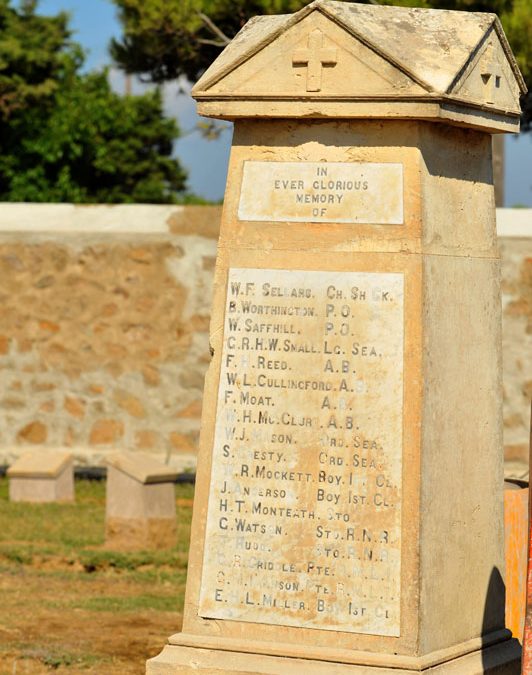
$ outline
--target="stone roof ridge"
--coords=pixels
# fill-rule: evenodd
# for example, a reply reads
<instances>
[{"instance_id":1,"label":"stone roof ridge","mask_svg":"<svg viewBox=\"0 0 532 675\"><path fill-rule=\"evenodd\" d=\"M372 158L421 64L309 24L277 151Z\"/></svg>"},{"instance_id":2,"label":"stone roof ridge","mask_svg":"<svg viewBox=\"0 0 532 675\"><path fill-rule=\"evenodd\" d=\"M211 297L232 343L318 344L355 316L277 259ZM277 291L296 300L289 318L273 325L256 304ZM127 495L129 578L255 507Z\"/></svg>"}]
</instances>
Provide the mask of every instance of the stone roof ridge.
<instances>
[{"instance_id":1,"label":"stone roof ridge","mask_svg":"<svg viewBox=\"0 0 532 675\"><path fill-rule=\"evenodd\" d=\"M314 11L319 11L400 70L427 91L442 94L448 93L464 72L491 32L495 30L522 92L526 91L525 84L497 16L491 13L388 6L332 0L315 0L294 14L257 16L249 21L197 82L192 91L192 96L199 96L292 27Z\"/></svg>"},{"instance_id":2,"label":"stone roof ridge","mask_svg":"<svg viewBox=\"0 0 532 675\"><path fill-rule=\"evenodd\" d=\"M433 90L433 86L418 74L401 59L394 55L388 50L382 47L382 43L379 39L373 40L358 27L360 22L354 22L346 21L346 16L342 16L342 13L347 12L354 13L360 7L363 11L370 7L370 12L364 12L370 16L372 9L374 14L375 8L398 9L406 9L394 7L360 3L346 2L335 0L315 0L309 7L312 5L334 21L338 23L360 41L396 67L429 92Z\"/></svg>"},{"instance_id":3,"label":"stone roof ridge","mask_svg":"<svg viewBox=\"0 0 532 675\"><path fill-rule=\"evenodd\" d=\"M403 17L417 17L424 18L423 24L418 25L418 35L428 32L429 44L434 50L435 59L446 57L444 53L438 54L438 48L446 48L447 36L439 27L437 31L429 28L432 21L439 23L443 16L457 20L451 23L451 29L454 37L456 26L462 31L476 27L478 40L469 46L469 50L464 53L461 61L457 60L454 65L455 75L446 87L439 87L441 93L448 93L459 79L470 63L475 55L485 43L493 29L496 33L522 92L526 94L527 88L506 37L500 20L496 14L491 12L472 12L460 10L446 10L427 8L367 4L334 0L314 0L313 5L320 6L329 14L328 9L333 9L336 15L348 13L359 15L364 14L382 19L386 17L395 18L399 23L403 23ZM393 51L403 46L402 40L391 40L388 48ZM409 51L421 44L417 42L408 44ZM405 70L411 69L404 62ZM365 28L372 22L367 22ZM390 23L386 26L390 30ZM382 55L386 56L383 49ZM392 63L396 58L392 57ZM356 28L352 26L355 33Z\"/></svg>"},{"instance_id":4,"label":"stone roof ridge","mask_svg":"<svg viewBox=\"0 0 532 675\"><path fill-rule=\"evenodd\" d=\"M526 83L514 56L512 49L507 39L501 22L499 18L495 13L490 15L494 17L493 28L499 37L503 49L518 83L522 94L526 94L528 90Z\"/></svg>"},{"instance_id":5,"label":"stone roof ridge","mask_svg":"<svg viewBox=\"0 0 532 675\"><path fill-rule=\"evenodd\" d=\"M191 91L192 96L197 95L200 91L208 89L225 76L250 58L283 32L285 23L293 24L290 19L300 14L298 13L291 15L268 15L256 16L250 19L230 42L196 83Z\"/></svg>"}]
</instances>

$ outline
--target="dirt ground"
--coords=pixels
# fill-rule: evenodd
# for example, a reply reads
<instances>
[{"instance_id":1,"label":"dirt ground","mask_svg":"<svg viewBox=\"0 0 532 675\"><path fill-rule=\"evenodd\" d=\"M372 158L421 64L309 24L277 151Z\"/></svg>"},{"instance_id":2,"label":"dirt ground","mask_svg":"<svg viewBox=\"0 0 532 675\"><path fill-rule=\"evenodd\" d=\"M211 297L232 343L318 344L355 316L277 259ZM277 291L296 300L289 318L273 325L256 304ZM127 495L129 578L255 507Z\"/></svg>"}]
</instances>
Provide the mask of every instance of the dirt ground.
<instances>
[{"instance_id":1,"label":"dirt ground","mask_svg":"<svg viewBox=\"0 0 532 675\"><path fill-rule=\"evenodd\" d=\"M145 660L160 653L167 638L181 628L189 527L192 499L176 499L181 525L177 547L167 552L146 552L136 553L108 552L103 541L103 488L99 487L77 500L79 506L58 507L53 511L31 507L27 511L4 500L0 504L0 675L37 675L52 673L74 675L145 675ZM86 522L88 547L70 547L69 542ZM42 540L35 542L36 519L42 519ZM83 514L83 500L89 505Z\"/></svg>"},{"instance_id":2,"label":"dirt ground","mask_svg":"<svg viewBox=\"0 0 532 675\"><path fill-rule=\"evenodd\" d=\"M142 585L121 578L115 573L103 578L82 580L72 576L29 569L24 569L12 574L2 574L0 581L0 593L2 607L0 615L0 674L5 675L38 675L51 672L108 675L138 675L145 673L145 660L162 650L166 637L180 629L182 616L176 612L149 609L129 612L93 611L79 607L83 600L98 597L117 597L143 593L144 589Z\"/></svg>"}]
</instances>

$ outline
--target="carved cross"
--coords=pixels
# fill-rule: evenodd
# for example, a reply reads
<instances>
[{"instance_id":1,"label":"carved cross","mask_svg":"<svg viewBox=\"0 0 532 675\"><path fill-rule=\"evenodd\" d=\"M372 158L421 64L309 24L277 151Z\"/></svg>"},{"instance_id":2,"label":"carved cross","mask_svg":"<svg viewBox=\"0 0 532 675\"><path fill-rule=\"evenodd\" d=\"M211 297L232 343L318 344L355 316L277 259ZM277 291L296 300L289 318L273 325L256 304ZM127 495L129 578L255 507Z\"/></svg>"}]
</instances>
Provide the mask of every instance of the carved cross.
<instances>
[{"instance_id":1,"label":"carved cross","mask_svg":"<svg viewBox=\"0 0 532 675\"><path fill-rule=\"evenodd\" d=\"M486 102L490 104L495 103L496 94L496 90L500 88L501 80L501 74L499 65L497 61L494 57L494 52L493 47L491 47L488 54L489 58L488 65L484 67L483 71L481 74L482 79L486 88Z\"/></svg>"},{"instance_id":2,"label":"carved cross","mask_svg":"<svg viewBox=\"0 0 532 675\"><path fill-rule=\"evenodd\" d=\"M323 41L324 35L319 29L315 29L310 34L308 38L308 47L303 49L298 49L293 53L292 62L293 65L307 65L307 77L306 90L309 92L320 91L322 84L322 66L327 65L335 66L337 62L337 50L333 48L323 48Z\"/></svg>"}]
</instances>

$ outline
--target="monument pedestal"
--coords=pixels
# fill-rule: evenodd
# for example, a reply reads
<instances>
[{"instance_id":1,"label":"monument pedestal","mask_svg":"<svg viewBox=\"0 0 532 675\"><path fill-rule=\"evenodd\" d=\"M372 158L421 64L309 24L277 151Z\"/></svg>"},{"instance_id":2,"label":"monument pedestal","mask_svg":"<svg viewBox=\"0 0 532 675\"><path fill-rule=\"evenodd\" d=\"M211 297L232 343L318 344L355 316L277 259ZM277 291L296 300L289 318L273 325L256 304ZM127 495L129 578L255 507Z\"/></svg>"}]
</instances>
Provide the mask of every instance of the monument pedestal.
<instances>
[{"instance_id":1,"label":"monument pedestal","mask_svg":"<svg viewBox=\"0 0 532 675\"><path fill-rule=\"evenodd\" d=\"M505 629L500 314L499 273L491 165L491 131L506 131L518 123L519 74L494 15L399 8L317 0L292 16L252 20L194 87L200 113L235 120L215 277L211 333L213 359L206 377L183 630L148 667L148 673L346 673L375 675L423 672L468 675L518 672L518 647Z\"/></svg>"},{"instance_id":2,"label":"monument pedestal","mask_svg":"<svg viewBox=\"0 0 532 675\"><path fill-rule=\"evenodd\" d=\"M521 648L517 640L511 639L499 644L476 650L456 658L450 658L436 665L423 667L425 660L420 659L417 667L392 667L334 662L300 657L291 657L244 652L207 649L197 646L192 647L167 645L159 655L147 662L147 675L184 675L204 672L210 675L394 675L412 675L422 673L433 675L519 675L521 666ZM271 647L271 652L277 651L277 645Z\"/></svg>"},{"instance_id":3,"label":"monument pedestal","mask_svg":"<svg viewBox=\"0 0 532 675\"><path fill-rule=\"evenodd\" d=\"M42 503L53 502L74 502L74 492L73 455L69 451L60 449L54 450L41 449L25 453L6 471L9 478L9 501Z\"/></svg>"},{"instance_id":4,"label":"monument pedestal","mask_svg":"<svg viewBox=\"0 0 532 675\"><path fill-rule=\"evenodd\" d=\"M122 451L107 457L106 511L106 547L124 550L140 550L172 548L176 543L177 532L175 494L175 479L178 473L145 454Z\"/></svg>"}]
</instances>

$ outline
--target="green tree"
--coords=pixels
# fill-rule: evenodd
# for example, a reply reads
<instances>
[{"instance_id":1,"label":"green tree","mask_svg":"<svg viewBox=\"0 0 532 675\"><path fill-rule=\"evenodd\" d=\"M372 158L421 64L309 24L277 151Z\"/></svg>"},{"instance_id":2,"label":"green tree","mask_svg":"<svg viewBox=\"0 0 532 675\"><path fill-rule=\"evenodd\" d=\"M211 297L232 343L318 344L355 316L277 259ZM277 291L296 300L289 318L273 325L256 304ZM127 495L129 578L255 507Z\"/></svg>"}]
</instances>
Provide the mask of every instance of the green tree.
<instances>
[{"instance_id":1,"label":"green tree","mask_svg":"<svg viewBox=\"0 0 532 675\"><path fill-rule=\"evenodd\" d=\"M135 73L154 82L161 82L183 76L192 81L196 80L250 17L261 14L291 13L308 4L310 0L181 0L175 3L164 0L113 0L118 7L123 29L123 37L111 43L111 53L116 62L128 73ZM529 88L532 89L532 3L528 0L378 0L380 4L425 7L429 8L495 12L499 15ZM532 116L532 92L523 100L524 128L529 128Z\"/></svg>"},{"instance_id":2,"label":"green tree","mask_svg":"<svg viewBox=\"0 0 532 675\"><path fill-rule=\"evenodd\" d=\"M10 8L10 0L0 0L0 113L4 119L8 118L15 112L32 105L37 105L50 100L65 73L80 65L83 57L80 48L70 41L70 33L67 27L67 17L63 12L54 17L42 17L35 14L36 1L24 0L19 11Z\"/></svg>"},{"instance_id":3,"label":"green tree","mask_svg":"<svg viewBox=\"0 0 532 675\"><path fill-rule=\"evenodd\" d=\"M514 0L512 8L501 14L501 20L528 88L528 94L522 97L522 131L532 131L532 5L529 0Z\"/></svg>"},{"instance_id":4,"label":"green tree","mask_svg":"<svg viewBox=\"0 0 532 675\"><path fill-rule=\"evenodd\" d=\"M176 121L163 117L161 96L158 90L138 96L119 96L110 87L106 72L82 74L83 56L81 48L71 40L67 15L62 13L52 18L36 14L36 0L25 0L19 9L11 7L9 0L0 0L0 201L69 201L77 203L174 202L185 187L186 175L176 159L171 157L173 141L178 135Z\"/></svg>"}]
</instances>

